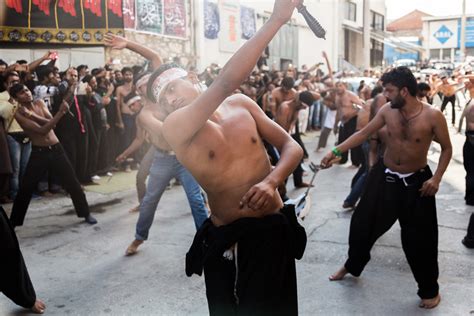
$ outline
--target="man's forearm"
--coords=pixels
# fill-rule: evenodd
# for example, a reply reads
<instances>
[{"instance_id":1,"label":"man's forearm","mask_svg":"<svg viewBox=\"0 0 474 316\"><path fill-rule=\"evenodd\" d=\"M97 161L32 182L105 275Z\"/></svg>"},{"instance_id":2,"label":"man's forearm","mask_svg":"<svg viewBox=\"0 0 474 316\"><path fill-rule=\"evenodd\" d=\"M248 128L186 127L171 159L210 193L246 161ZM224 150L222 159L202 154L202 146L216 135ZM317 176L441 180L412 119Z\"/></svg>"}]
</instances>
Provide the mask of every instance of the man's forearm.
<instances>
[{"instance_id":1,"label":"man's forearm","mask_svg":"<svg viewBox=\"0 0 474 316\"><path fill-rule=\"evenodd\" d=\"M270 174L263 180L270 183L276 187L280 184L284 182L288 176L292 173L301 162L303 155L303 151L300 145L294 141L290 141L281 148L280 152L281 154L280 159Z\"/></svg>"},{"instance_id":2,"label":"man's forearm","mask_svg":"<svg viewBox=\"0 0 474 316\"><path fill-rule=\"evenodd\" d=\"M442 148L441 153L439 159L437 168L433 176L433 178L440 182L448 166L452 156L452 147L447 147L449 148Z\"/></svg>"},{"instance_id":3,"label":"man's forearm","mask_svg":"<svg viewBox=\"0 0 474 316\"><path fill-rule=\"evenodd\" d=\"M369 136L364 133L364 130L360 130L347 139L342 143L335 147L339 150L339 151L343 153L349 150L350 149L362 144L368 137Z\"/></svg>"}]
</instances>

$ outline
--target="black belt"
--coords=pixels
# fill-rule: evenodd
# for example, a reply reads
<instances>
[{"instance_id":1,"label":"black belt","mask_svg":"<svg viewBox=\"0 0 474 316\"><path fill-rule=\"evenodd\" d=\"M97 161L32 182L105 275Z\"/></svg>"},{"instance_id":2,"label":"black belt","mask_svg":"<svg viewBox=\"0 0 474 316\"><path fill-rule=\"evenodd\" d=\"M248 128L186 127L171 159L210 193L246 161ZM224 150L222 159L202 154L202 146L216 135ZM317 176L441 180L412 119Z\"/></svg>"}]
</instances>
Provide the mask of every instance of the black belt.
<instances>
[{"instance_id":1,"label":"black belt","mask_svg":"<svg viewBox=\"0 0 474 316\"><path fill-rule=\"evenodd\" d=\"M62 148L60 143L56 143L56 144L48 146L32 146L32 152L53 152L61 150L61 148Z\"/></svg>"}]
</instances>

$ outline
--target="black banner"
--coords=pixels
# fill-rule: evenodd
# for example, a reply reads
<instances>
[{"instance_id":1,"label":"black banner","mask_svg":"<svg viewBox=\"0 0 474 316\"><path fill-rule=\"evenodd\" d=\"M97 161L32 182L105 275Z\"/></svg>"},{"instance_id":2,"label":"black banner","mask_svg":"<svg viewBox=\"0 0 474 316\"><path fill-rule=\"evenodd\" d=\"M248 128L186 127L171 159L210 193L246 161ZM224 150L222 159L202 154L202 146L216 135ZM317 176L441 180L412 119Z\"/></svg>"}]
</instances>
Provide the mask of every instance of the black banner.
<instances>
[{"instance_id":1,"label":"black banner","mask_svg":"<svg viewBox=\"0 0 474 316\"><path fill-rule=\"evenodd\" d=\"M44 43L85 44L101 44L106 33L111 32L115 34L123 35L123 23L122 0L0 0L0 41L17 42Z\"/></svg>"}]
</instances>

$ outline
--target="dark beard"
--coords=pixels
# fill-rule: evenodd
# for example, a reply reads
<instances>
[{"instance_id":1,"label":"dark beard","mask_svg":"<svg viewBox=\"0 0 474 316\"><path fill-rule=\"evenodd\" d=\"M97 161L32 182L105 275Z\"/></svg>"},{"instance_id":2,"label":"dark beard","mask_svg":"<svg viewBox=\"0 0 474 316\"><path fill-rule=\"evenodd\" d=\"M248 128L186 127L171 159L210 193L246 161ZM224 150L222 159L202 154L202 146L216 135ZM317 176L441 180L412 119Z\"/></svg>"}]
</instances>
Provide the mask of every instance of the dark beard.
<instances>
[{"instance_id":1,"label":"dark beard","mask_svg":"<svg viewBox=\"0 0 474 316\"><path fill-rule=\"evenodd\" d=\"M396 109L400 109L404 107L406 103L406 101L402 98L396 97L398 98L394 98L391 102L391 108Z\"/></svg>"}]
</instances>

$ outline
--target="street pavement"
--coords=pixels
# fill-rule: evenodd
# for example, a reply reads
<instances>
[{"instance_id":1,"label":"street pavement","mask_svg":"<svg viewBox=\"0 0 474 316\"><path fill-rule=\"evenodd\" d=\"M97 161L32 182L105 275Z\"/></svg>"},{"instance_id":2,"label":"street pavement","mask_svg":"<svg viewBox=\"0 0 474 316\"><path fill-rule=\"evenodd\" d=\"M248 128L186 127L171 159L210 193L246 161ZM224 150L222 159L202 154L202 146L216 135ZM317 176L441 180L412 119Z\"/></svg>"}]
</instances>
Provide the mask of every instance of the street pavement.
<instances>
[{"instance_id":1,"label":"street pavement","mask_svg":"<svg viewBox=\"0 0 474 316\"><path fill-rule=\"evenodd\" d=\"M139 253L132 257L124 257L125 249L133 239L137 215L127 211L137 204L134 173L120 173L109 179L102 179L100 185L87 188L87 198L100 224L89 226L76 217L68 197L44 198L33 200L23 226L17 229L22 251L38 296L46 302L46 315L204 315L208 314L203 277L186 277L184 271L185 255L191 243L195 230L189 207L183 189L177 185L166 191L158 207L149 238L141 247ZM349 225L352 213L342 209L342 203L349 191L350 181L356 170L349 168L349 164L321 171L316 175L315 186L311 191L312 209L303 223L309 236L304 258L297 262L300 315L474 315L474 250L466 249L461 243L473 208L464 204L464 170L462 166L462 146L465 138L450 128L454 149L454 155L437 196L439 227L439 255L441 304L434 310L427 311L418 308L417 287L401 248L399 224L395 224L390 231L379 239L372 251L372 258L360 278L349 276L338 282L329 282L327 277L341 267L347 257ZM319 133L308 133L303 139L310 154L310 161L319 162L324 153L314 153ZM0 315L26 315L25 311L1 295L0 300ZM434 170L440 151L439 146L434 145L430 151L430 165ZM293 190L291 178L289 182L289 196L296 197L304 190ZM334 143L334 136L330 137L328 148ZM305 180L311 179L309 170ZM8 212L12 205L5 205Z\"/></svg>"}]
</instances>

